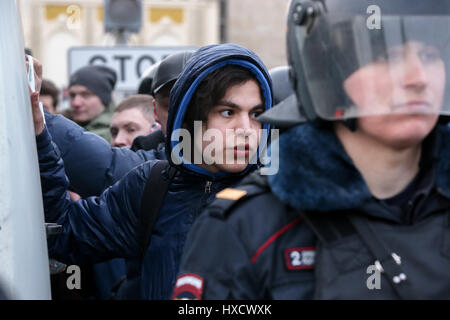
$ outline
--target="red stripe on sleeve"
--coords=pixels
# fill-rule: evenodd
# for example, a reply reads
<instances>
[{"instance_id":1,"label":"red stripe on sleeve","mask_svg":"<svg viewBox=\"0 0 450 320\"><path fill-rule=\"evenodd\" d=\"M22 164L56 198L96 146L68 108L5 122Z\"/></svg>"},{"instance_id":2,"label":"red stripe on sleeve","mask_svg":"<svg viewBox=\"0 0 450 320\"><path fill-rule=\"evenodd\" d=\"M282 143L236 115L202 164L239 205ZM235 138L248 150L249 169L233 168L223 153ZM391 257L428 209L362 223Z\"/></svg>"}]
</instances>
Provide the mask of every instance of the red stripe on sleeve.
<instances>
[{"instance_id":1,"label":"red stripe on sleeve","mask_svg":"<svg viewBox=\"0 0 450 320\"><path fill-rule=\"evenodd\" d=\"M302 219L303 218L299 217L282 228L274 234L261 246L258 249L252 257L250 261L252 262L250 263L254 263L262 252L273 242L280 236L295 225L299 223Z\"/></svg>"}]
</instances>

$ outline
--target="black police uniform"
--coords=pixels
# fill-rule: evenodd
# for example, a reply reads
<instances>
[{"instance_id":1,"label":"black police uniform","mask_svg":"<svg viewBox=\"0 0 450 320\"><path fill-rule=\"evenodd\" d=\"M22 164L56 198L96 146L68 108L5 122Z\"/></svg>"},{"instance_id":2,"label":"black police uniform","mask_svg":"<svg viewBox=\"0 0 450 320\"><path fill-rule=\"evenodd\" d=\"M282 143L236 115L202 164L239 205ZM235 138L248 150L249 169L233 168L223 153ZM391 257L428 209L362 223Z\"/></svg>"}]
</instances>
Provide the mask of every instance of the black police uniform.
<instances>
[{"instance_id":1,"label":"black police uniform","mask_svg":"<svg viewBox=\"0 0 450 320\"><path fill-rule=\"evenodd\" d=\"M371 196L360 175L332 133L317 129L314 125L308 124L291 129L280 137L280 170L277 175L267 178L253 175L239 187L217 195L218 199L201 216L191 230L184 252L179 276L174 291L174 298L235 299L402 299L450 299L450 209L450 128L440 125L424 142L419 174L404 191L395 197L382 201ZM377 285L376 276L376 259L383 270ZM323 148L315 152L310 149L312 139ZM359 220L368 229L361 233ZM186 281L194 276L197 282ZM310 172L304 170L305 164L309 166ZM296 166L300 169L288 171ZM376 252L381 248L382 256Z\"/></svg>"}]
</instances>

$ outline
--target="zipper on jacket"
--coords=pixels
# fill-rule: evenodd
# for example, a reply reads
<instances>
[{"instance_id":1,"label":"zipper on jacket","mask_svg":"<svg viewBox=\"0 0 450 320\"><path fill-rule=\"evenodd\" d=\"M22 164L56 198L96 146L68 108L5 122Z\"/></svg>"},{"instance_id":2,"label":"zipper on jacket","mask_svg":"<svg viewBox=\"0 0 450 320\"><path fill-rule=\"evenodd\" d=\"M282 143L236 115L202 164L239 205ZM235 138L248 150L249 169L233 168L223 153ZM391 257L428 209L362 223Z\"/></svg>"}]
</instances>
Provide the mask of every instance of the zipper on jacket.
<instances>
[{"instance_id":1,"label":"zipper on jacket","mask_svg":"<svg viewBox=\"0 0 450 320\"><path fill-rule=\"evenodd\" d=\"M212 183L211 181L207 181L205 187L205 193L210 193L211 191L211 187Z\"/></svg>"}]
</instances>

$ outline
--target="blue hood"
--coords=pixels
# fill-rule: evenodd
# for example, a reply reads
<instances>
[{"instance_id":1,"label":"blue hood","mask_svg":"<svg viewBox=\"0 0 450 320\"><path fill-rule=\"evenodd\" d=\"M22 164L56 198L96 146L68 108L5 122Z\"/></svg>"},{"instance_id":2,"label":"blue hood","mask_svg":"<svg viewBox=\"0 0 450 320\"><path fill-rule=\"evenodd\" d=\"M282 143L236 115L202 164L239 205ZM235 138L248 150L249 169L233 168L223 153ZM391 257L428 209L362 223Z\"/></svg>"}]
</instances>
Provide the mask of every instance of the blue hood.
<instances>
[{"instance_id":1,"label":"blue hood","mask_svg":"<svg viewBox=\"0 0 450 320\"><path fill-rule=\"evenodd\" d=\"M171 156L172 150L180 141L173 136L174 141L171 138L174 131L181 128L190 102L201 81L213 71L226 65L238 65L248 69L255 74L262 90L266 111L272 107L272 94L270 77L266 68L263 63L255 53L243 47L233 44L221 44L202 47L195 53L187 63L184 70L172 88L170 95L170 103L167 127L166 150L167 158L172 165L177 165L172 162ZM224 172L219 172L214 174L194 164L183 163L177 167L181 170L191 174L205 176L212 180L215 180L232 175L241 175L246 173L256 166L251 164L243 172L235 174ZM264 125L263 129L269 129L269 125ZM268 142L266 141L261 141L260 146Z\"/></svg>"}]
</instances>

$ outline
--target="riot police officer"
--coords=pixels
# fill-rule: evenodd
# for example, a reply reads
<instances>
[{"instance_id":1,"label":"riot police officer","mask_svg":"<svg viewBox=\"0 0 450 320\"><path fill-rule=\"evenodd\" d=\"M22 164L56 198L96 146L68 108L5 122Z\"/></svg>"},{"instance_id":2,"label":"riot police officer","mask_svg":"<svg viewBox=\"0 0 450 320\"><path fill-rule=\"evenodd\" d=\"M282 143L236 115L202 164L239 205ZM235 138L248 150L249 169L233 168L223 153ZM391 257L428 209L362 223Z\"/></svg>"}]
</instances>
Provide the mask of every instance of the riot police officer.
<instances>
[{"instance_id":1,"label":"riot police officer","mask_svg":"<svg viewBox=\"0 0 450 320\"><path fill-rule=\"evenodd\" d=\"M237 299L450 299L450 215L450 130L445 123L450 111L449 89L450 47L448 32L450 25L450 3L446 1L400 0L381 0L368 2L357 0L291 0L288 16L287 49L292 78L298 103L282 103L261 118L268 122L292 125L279 138L279 172L266 178L258 174L238 188L224 190L191 229L183 255L181 271L174 289L174 298Z\"/></svg>"}]
</instances>

